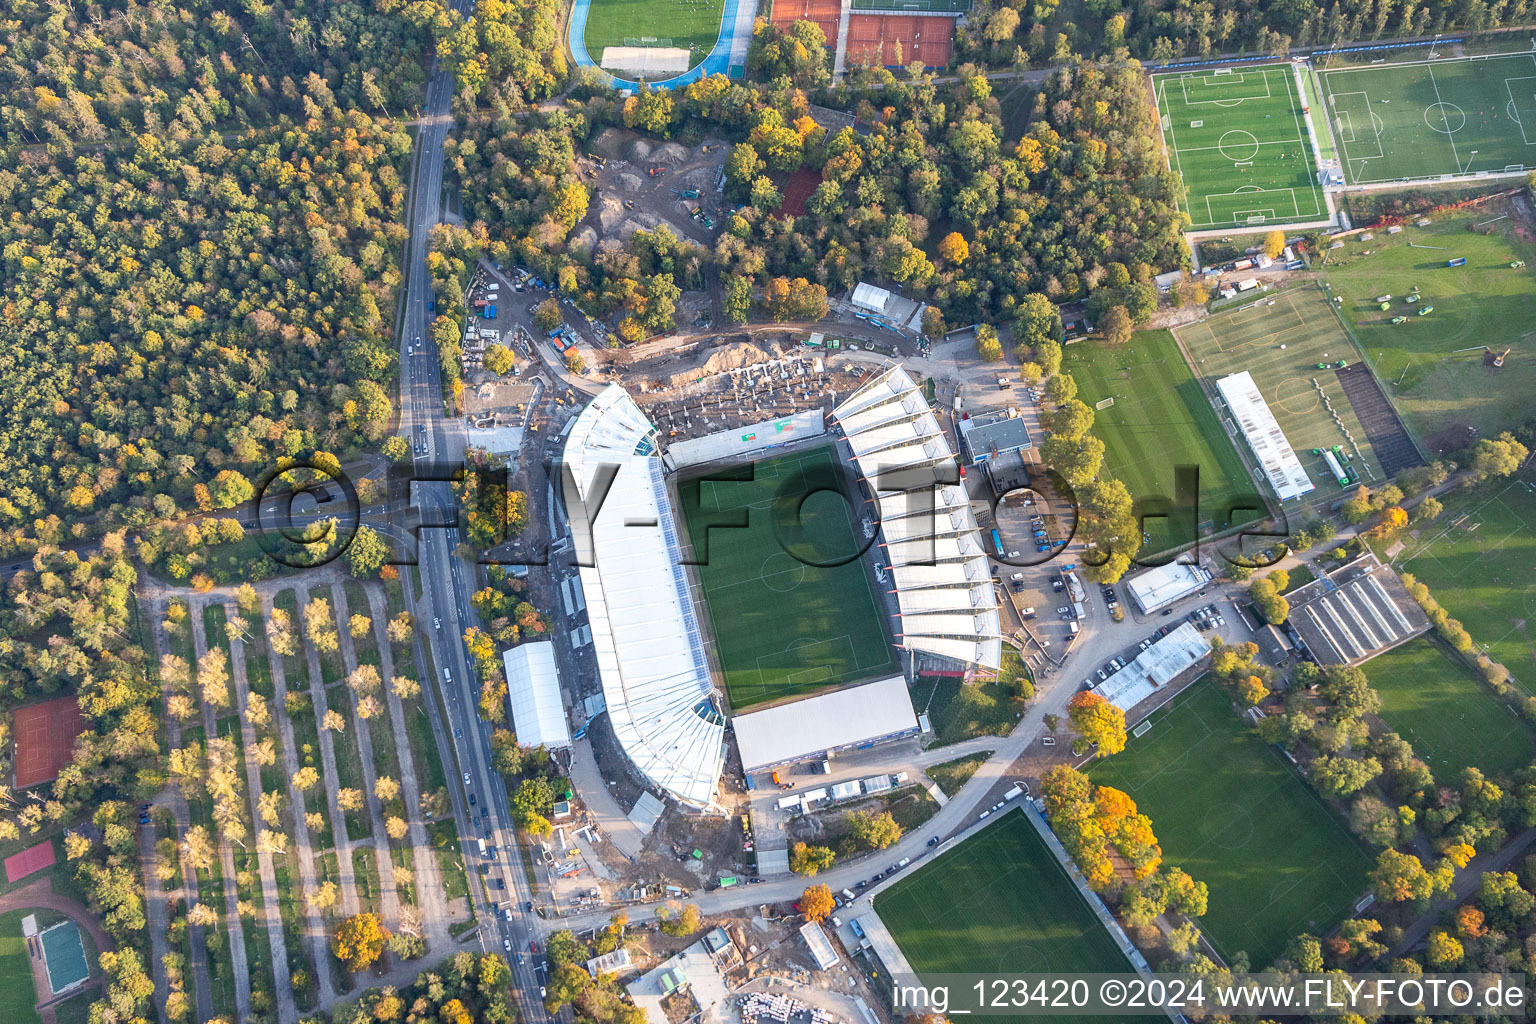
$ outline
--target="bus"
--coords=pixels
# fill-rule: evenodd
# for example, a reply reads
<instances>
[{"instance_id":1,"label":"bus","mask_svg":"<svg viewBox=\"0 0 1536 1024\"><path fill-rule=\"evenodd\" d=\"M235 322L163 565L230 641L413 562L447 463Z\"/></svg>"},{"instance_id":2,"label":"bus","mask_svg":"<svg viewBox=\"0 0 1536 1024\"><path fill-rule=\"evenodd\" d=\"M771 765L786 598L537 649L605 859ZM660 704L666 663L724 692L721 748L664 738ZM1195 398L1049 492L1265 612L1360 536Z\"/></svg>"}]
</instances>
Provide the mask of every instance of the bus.
<instances>
[{"instance_id":1,"label":"bus","mask_svg":"<svg viewBox=\"0 0 1536 1024\"><path fill-rule=\"evenodd\" d=\"M1324 450L1323 455L1325 461L1341 487L1345 487L1349 485L1349 478L1333 452L1328 450Z\"/></svg>"},{"instance_id":2,"label":"bus","mask_svg":"<svg viewBox=\"0 0 1536 1024\"><path fill-rule=\"evenodd\" d=\"M1005 555L1005 549L998 530L994 528L991 531L991 538L998 556L1001 557Z\"/></svg>"}]
</instances>

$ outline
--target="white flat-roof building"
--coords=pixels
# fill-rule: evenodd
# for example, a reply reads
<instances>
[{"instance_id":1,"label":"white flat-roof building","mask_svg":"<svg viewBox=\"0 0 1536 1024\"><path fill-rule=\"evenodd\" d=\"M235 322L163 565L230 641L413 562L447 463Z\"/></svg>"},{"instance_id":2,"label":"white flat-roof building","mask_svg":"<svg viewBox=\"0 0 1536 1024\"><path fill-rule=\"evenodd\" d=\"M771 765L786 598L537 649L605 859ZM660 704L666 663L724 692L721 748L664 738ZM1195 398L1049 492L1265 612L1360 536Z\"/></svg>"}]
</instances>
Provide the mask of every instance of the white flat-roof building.
<instances>
[{"instance_id":1,"label":"white flat-roof building","mask_svg":"<svg viewBox=\"0 0 1536 1024\"><path fill-rule=\"evenodd\" d=\"M1001 628L987 555L979 539L977 522L964 487L959 483L955 457L945 433L917 385L903 367L895 363L871 379L834 410L859 469L878 502L883 548L896 588L902 625L898 643L906 649L996 669L1001 663Z\"/></svg>"},{"instance_id":2,"label":"white flat-roof building","mask_svg":"<svg viewBox=\"0 0 1536 1024\"><path fill-rule=\"evenodd\" d=\"M718 711L699 621L688 591L676 521L666 494L654 427L622 387L611 385L597 396L573 422L563 449L562 490L607 708L616 736L629 759L647 780L689 807L702 808L713 802L724 755L724 716Z\"/></svg>"},{"instance_id":3,"label":"white flat-roof building","mask_svg":"<svg viewBox=\"0 0 1536 1024\"><path fill-rule=\"evenodd\" d=\"M891 293L887 290L861 281L856 285L851 298L852 304L862 309L872 312L881 313L885 311L891 298Z\"/></svg>"},{"instance_id":4,"label":"white flat-roof building","mask_svg":"<svg viewBox=\"0 0 1536 1024\"><path fill-rule=\"evenodd\" d=\"M773 768L870 742L918 733L918 724L904 676L897 676L733 717L732 723L745 772L749 773Z\"/></svg>"},{"instance_id":5,"label":"white flat-roof building","mask_svg":"<svg viewBox=\"0 0 1536 1024\"><path fill-rule=\"evenodd\" d=\"M1129 664L1093 689L1121 710L1128 710L1152 695L1195 665L1212 651L1210 643L1191 623L1185 622L1142 652Z\"/></svg>"},{"instance_id":6,"label":"white flat-roof building","mask_svg":"<svg viewBox=\"0 0 1536 1024\"><path fill-rule=\"evenodd\" d=\"M1280 500L1287 501L1313 491L1315 487L1272 413L1249 372L1241 371L1217 380L1217 386L1254 454Z\"/></svg>"},{"instance_id":7,"label":"white flat-roof building","mask_svg":"<svg viewBox=\"0 0 1536 1024\"><path fill-rule=\"evenodd\" d=\"M840 958L820 922L809 921L800 927L800 934L805 942L818 969L823 971L828 970L840 962Z\"/></svg>"},{"instance_id":8,"label":"white flat-roof building","mask_svg":"<svg viewBox=\"0 0 1536 1024\"><path fill-rule=\"evenodd\" d=\"M1127 580L1126 587L1133 599L1144 613L1157 611L1197 591L1211 580L1210 572L1197 565L1174 562L1149 569Z\"/></svg>"},{"instance_id":9,"label":"white flat-roof building","mask_svg":"<svg viewBox=\"0 0 1536 1024\"><path fill-rule=\"evenodd\" d=\"M568 748L571 742L559 684L552 641L526 643L502 652L513 725L519 744L532 747L543 746L549 749Z\"/></svg>"}]
</instances>

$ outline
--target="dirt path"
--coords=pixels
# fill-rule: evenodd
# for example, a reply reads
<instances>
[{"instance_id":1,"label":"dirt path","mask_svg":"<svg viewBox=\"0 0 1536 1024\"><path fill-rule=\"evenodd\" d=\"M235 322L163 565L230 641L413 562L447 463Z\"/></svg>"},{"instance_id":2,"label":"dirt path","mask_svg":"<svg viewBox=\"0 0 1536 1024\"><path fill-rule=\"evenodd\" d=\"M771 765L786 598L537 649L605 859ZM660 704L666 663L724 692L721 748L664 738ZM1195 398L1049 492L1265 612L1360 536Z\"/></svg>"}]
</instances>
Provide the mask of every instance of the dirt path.
<instances>
[{"instance_id":1,"label":"dirt path","mask_svg":"<svg viewBox=\"0 0 1536 1024\"><path fill-rule=\"evenodd\" d=\"M437 858L428 838L421 810L421 792L406 724L406 712L402 701L389 684L395 673L392 648L385 628L388 618L387 600L380 587L366 587L381 662L380 669L396 747L399 752L401 794L409 827L408 838L412 848L416 890L423 934L434 959L452 943L442 877Z\"/></svg>"},{"instance_id":2,"label":"dirt path","mask_svg":"<svg viewBox=\"0 0 1536 1024\"><path fill-rule=\"evenodd\" d=\"M271 955L276 1013L279 1024L293 1024L298 1018L280 912L280 897L271 854L257 844L256 850L263 904L257 919L265 928ZM260 829L263 825L255 813L256 799L262 792L261 774L255 751L258 741L257 731L244 714L250 694L247 672L245 641L231 629L230 636L231 673L235 705L241 712L241 731L248 793L254 829ZM231 620L238 614L234 604L225 604L226 618ZM269 709L269 715L282 714L281 710Z\"/></svg>"},{"instance_id":3,"label":"dirt path","mask_svg":"<svg viewBox=\"0 0 1536 1024\"><path fill-rule=\"evenodd\" d=\"M165 900L183 900L184 908L189 910L195 900L195 872L179 841L190 826L190 816L186 802L180 791L173 786L162 792L156 803L169 809L175 823L182 883L178 891L164 894ZM190 955L186 970L190 976L193 999L198 1021L206 1021L213 1016L211 981L208 967L203 926L187 924ZM151 606L151 631L156 649L157 662L169 653L169 642L160 624L164 620L169 600L162 595ZM166 715L168 748L174 749L182 746L180 720ZM158 958L152 966L158 985L169 985L162 962ZM146 876L146 893L160 887L160 883L151 876ZM173 691L162 681L163 697L168 697Z\"/></svg>"},{"instance_id":4,"label":"dirt path","mask_svg":"<svg viewBox=\"0 0 1536 1024\"><path fill-rule=\"evenodd\" d=\"M324 727L324 717L328 709L323 674L318 653L306 637L303 641L310 677L310 693L317 724L322 765L322 784L325 788L338 870L338 909L344 917L359 913L352 858L352 844L348 835L344 816L337 799L339 787L333 733ZM301 632L310 600L307 588L302 585L294 588L298 600L299 620L294 627Z\"/></svg>"},{"instance_id":5,"label":"dirt path","mask_svg":"<svg viewBox=\"0 0 1536 1024\"><path fill-rule=\"evenodd\" d=\"M384 824L383 806L373 791L377 778L370 725L357 714L357 696L353 693L343 698L350 707L351 717L350 728L355 739L362 770L363 795L372 823L372 841L379 880L378 907L387 928L392 931L398 930L401 918L399 892L393 877L393 861ZM350 615L344 584L334 582L331 587L332 603L338 622L342 624L340 642L344 668L349 677L358 667L355 643L349 629Z\"/></svg>"},{"instance_id":6,"label":"dirt path","mask_svg":"<svg viewBox=\"0 0 1536 1024\"><path fill-rule=\"evenodd\" d=\"M225 920L229 943L229 963L234 976L237 1020L243 1020L250 1016L251 1002L250 971L238 905L239 899L235 877L236 871L232 844L221 835L216 827L214 831L218 846L225 903ZM209 649L205 633L203 612L212 602L192 604L190 617L193 634L194 654L200 663ZM217 713L211 704L200 700L205 734L205 744L217 738Z\"/></svg>"},{"instance_id":7,"label":"dirt path","mask_svg":"<svg viewBox=\"0 0 1536 1024\"><path fill-rule=\"evenodd\" d=\"M301 884L304 894L318 889L317 873L314 865L315 849L306 821L305 793L290 782L300 766L291 718L284 709L287 692L285 659L279 652L271 651L270 662L274 686L273 709L280 731L284 769L290 781L288 786L293 841L296 849ZM329 1007L337 999L328 963L327 930L321 916L309 907L306 900L304 904L305 926L320 1006ZM273 615L273 592L262 591L261 598L264 621L271 623Z\"/></svg>"}]
</instances>

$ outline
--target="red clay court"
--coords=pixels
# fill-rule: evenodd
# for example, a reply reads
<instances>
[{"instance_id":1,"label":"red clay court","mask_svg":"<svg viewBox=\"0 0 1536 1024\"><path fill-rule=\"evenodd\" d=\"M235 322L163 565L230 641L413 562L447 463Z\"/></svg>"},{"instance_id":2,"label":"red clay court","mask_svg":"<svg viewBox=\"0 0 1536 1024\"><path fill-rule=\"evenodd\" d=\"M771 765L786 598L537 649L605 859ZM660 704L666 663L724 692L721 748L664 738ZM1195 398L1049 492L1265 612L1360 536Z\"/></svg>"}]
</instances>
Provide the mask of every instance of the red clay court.
<instances>
[{"instance_id":1,"label":"red clay court","mask_svg":"<svg viewBox=\"0 0 1536 1024\"><path fill-rule=\"evenodd\" d=\"M54 848L52 840L48 840L13 855L4 860L4 867L7 883L13 883L44 868L50 867L56 863Z\"/></svg>"},{"instance_id":2,"label":"red clay court","mask_svg":"<svg viewBox=\"0 0 1536 1024\"><path fill-rule=\"evenodd\" d=\"M805 213L806 203L822 180L822 174L814 169L802 167L794 172L780 187L783 195L783 201L775 214L780 217L791 216L798 217Z\"/></svg>"},{"instance_id":3,"label":"red clay court","mask_svg":"<svg viewBox=\"0 0 1536 1024\"><path fill-rule=\"evenodd\" d=\"M23 789L56 779L61 769L70 762L74 738L86 729L84 720L75 697L63 697L17 709L13 717L15 740L15 788Z\"/></svg>"},{"instance_id":4,"label":"red clay court","mask_svg":"<svg viewBox=\"0 0 1536 1024\"><path fill-rule=\"evenodd\" d=\"M817 24L825 35L829 49L836 49L837 31L840 14L840 0L774 0L770 22L777 27L785 28L797 20L811 21Z\"/></svg>"},{"instance_id":5,"label":"red clay court","mask_svg":"<svg viewBox=\"0 0 1536 1024\"><path fill-rule=\"evenodd\" d=\"M946 67L951 61L954 31L954 19L950 17L855 13L850 16L846 59L851 64L866 62L885 67L905 66L919 59L925 67Z\"/></svg>"}]
</instances>

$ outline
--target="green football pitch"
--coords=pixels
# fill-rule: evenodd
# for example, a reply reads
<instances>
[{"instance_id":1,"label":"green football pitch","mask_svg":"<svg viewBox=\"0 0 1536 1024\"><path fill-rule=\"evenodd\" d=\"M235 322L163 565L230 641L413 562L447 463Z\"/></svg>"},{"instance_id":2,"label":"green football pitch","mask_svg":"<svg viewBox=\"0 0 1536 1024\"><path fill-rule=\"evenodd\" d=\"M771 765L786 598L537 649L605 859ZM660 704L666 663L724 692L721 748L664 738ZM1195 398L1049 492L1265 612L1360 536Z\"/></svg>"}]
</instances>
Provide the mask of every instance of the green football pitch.
<instances>
[{"instance_id":1,"label":"green football pitch","mask_svg":"<svg viewBox=\"0 0 1536 1024\"><path fill-rule=\"evenodd\" d=\"M1258 67L1169 73L1152 77L1171 168L1180 174L1187 192L1186 209L1192 229L1243 227L1314 220L1328 216L1305 123L1304 106L1290 64Z\"/></svg>"},{"instance_id":2,"label":"green football pitch","mask_svg":"<svg viewBox=\"0 0 1536 1024\"><path fill-rule=\"evenodd\" d=\"M1518 171L1536 167L1536 54L1524 53L1389 64L1319 71L1321 91L1328 107L1333 132L1342 153L1348 182L1354 184L1488 172Z\"/></svg>"},{"instance_id":3,"label":"green football pitch","mask_svg":"<svg viewBox=\"0 0 1536 1024\"><path fill-rule=\"evenodd\" d=\"M1063 364L1079 384L1079 398L1095 410L1093 433L1106 444L1105 465L1109 473L1122 481L1138 504L1150 498L1176 499L1175 468L1197 467L1199 481L1197 523L1177 522L1174 516L1147 519L1148 550L1158 551L1190 542L1193 530L1223 529L1232 522L1232 510L1252 509L1252 513L1239 512L1237 522L1264 516L1264 502L1170 332L1161 330L1136 333L1128 345L1114 346L1088 341L1066 347Z\"/></svg>"},{"instance_id":4,"label":"green football pitch","mask_svg":"<svg viewBox=\"0 0 1536 1024\"><path fill-rule=\"evenodd\" d=\"M875 909L915 971L922 975L956 973L983 975L1027 973L1129 972L1128 962L1021 809L1006 813L1000 821L943 853L875 898ZM1093 1020L1097 1018L1059 1018L1051 1020Z\"/></svg>"},{"instance_id":5,"label":"green football pitch","mask_svg":"<svg viewBox=\"0 0 1536 1024\"><path fill-rule=\"evenodd\" d=\"M1462 623L1480 649L1486 644L1489 656L1506 666L1527 693L1536 694L1536 599L1536 590L1530 585L1529 568L1536 563L1536 496L1529 482L1522 479L1443 497L1443 514L1421 529L1394 561L1394 568L1411 574L1428 586L1437 600Z\"/></svg>"},{"instance_id":6,"label":"green football pitch","mask_svg":"<svg viewBox=\"0 0 1536 1024\"><path fill-rule=\"evenodd\" d=\"M1291 938L1303 932L1324 936L1366 891L1371 858L1338 817L1307 786L1274 748L1259 739L1212 678L1199 681L1151 719L1151 731L1131 740L1124 751L1097 763L1088 771L1094 782L1125 790L1151 820L1168 864L1182 868L1209 887L1208 909L1200 925L1226 957L1245 950L1255 970L1271 964Z\"/></svg>"},{"instance_id":7,"label":"green football pitch","mask_svg":"<svg viewBox=\"0 0 1536 1024\"><path fill-rule=\"evenodd\" d=\"M604 47L613 46L667 46L691 50L690 67L694 66L710 52L719 36L725 0L591 0L588 10L584 41L588 52L595 61L601 62Z\"/></svg>"},{"instance_id":8,"label":"green football pitch","mask_svg":"<svg viewBox=\"0 0 1536 1024\"><path fill-rule=\"evenodd\" d=\"M738 709L894 672L897 662L860 552L871 542L863 538L831 445L763 461L732 471L739 479L724 479L726 472L678 482L678 492L711 625L717 656L732 706Z\"/></svg>"},{"instance_id":9,"label":"green football pitch","mask_svg":"<svg viewBox=\"0 0 1536 1024\"><path fill-rule=\"evenodd\" d=\"M1531 730L1490 692L1486 684L1437 640L1422 636L1370 660L1363 669L1382 699L1381 718L1409 742L1443 785L1457 786L1463 769L1473 765L1490 777L1513 772L1530 764L1534 755Z\"/></svg>"},{"instance_id":10,"label":"green football pitch","mask_svg":"<svg viewBox=\"0 0 1536 1024\"><path fill-rule=\"evenodd\" d=\"M1385 478L1367 435L1332 365L1341 359L1355 364L1357 353L1321 291L1305 286L1288 288L1233 311L1221 313L1175 331L1203 376L1212 381L1248 369L1281 429L1318 490L1303 499L1311 502L1342 489L1321 456L1311 452L1342 444L1353 458L1362 481L1369 486L1381 486ZM1317 363L1328 363L1330 368L1319 369Z\"/></svg>"},{"instance_id":11,"label":"green football pitch","mask_svg":"<svg viewBox=\"0 0 1536 1024\"><path fill-rule=\"evenodd\" d=\"M21 920L29 914L40 912L22 909L0 915L0 1007L5 1010L7 1021L13 1024L37 1024L41 1019L35 1009L37 997L26 940L22 935Z\"/></svg>"}]
</instances>

